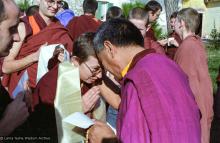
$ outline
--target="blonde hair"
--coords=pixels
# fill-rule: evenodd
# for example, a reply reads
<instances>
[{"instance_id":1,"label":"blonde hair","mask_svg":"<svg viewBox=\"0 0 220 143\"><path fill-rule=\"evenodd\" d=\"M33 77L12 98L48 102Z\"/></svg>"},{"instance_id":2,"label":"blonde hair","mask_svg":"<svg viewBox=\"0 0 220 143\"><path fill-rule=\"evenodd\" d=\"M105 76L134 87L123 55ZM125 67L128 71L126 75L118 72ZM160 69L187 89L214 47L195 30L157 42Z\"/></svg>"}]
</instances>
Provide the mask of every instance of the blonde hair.
<instances>
[{"instance_id":1,"label":"blonde hair","mask_svg":"<svg viewBox=\"0 0 220 143\"><path fill-rule=\"evenodd\" d=\"M185 8L181 10L180 10L177 15L177 20L181 21L182 19L185 23L185 25L187 30L192 32L196 32L200 24L200 19L199 14L195 9L191 8Z\"/></svg>"}]
</instances>

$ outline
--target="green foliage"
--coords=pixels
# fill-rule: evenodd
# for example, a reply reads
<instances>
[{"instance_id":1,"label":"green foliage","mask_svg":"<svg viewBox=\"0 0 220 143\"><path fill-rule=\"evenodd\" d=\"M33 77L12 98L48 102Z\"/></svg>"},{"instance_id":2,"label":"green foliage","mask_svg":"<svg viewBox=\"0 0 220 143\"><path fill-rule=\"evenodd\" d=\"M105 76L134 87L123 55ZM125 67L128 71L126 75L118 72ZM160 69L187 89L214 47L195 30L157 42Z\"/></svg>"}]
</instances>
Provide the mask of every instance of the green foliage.
<instances>
[{"instance_id":1,"label":"green foliage","mask_svg":"<svg viewBox=\"0 0 220 143\"><path fill-rule=\"evenodd\" d=\"M211 39L211 44L213 47L214 48L219 48L220 40L220 32L218 32L215 25L215 20L214 22L214 27L211 31L210 35Z\"/></svg>"},{"instance_id":2,"label":"green foliage","mask_svg":"<svg viewBox=\"0 0 220 143\"><path fill-rule=\"evenodd\" d=\"M144 8L145 6L145 4L141 3L143 2L137 1L134 3L123 3L122 5L122 9L126 18L128 17L129 13L130 10L136 7L140 7ZM155 33L155 37L158 39L162 39L166 37L165 33L164 35L162 29L158 23L156 21L152 26L153 29Z\"/></svg>"},{"instance_id":3,"label":"green foliage","mask_svg":"<svg viewBox=\"0 0 220 143\"><path fill-rule=\"evenodd\" d=\"M213 30L212 28L210 35L213 41L214 40L218 40L219 33L218 32L216 28L214 28Z\"/></svg>"},{"instance_id":4,"label":"green foliage","mask_svg":"<svg viewBox=\"0 0 220 143\"><path fill-rule=\"evenodd\" d=\"M166 38L166 35L163 34L163 31L159 24L160 23L155 22L152 26L153 30L154 30L154 34L157 39L162 39Z\"/></svg>"},{"instance_id":5,"label":"green foliage","mask_svg":"<svg viewBox=\"0 0 220 143\"><path fill-rule=\"evenodd\" d=\"M26 11L30 6L29 0L20 0L17 4L21 10L22 11Z\"/></svg>"},{"instance_id":6,"label":"green foliage","mask_svg":"<svg viewBox=\"0 0 220 143\"><path fill-rule=\"evenodd\" d=\"M216 82L216 78L218 74L218 69L220 65L220 56L219 58L220 52L220 46L217 47L219 48L214 48L212 44L211 43L207 43L206 46L206 48L208 56L208 62L209 72L212 80L213 88L214 93L216 93L217 87Z\"/></svg>"},{"instance_id":7,"label":"green foliage","mask_svg":"<svg viewBox=\"0 0 220 143\"><path fill-rule=\"evenodd\" d=\"M134 2L136 3L123 3L122 5L122 9L124 13L124 14L126 17L127 18L129 14L129 11L134 8L136 7L140 7L144 8L145 5L142 3L138 1Z\"/></svg>"}]
</instances>

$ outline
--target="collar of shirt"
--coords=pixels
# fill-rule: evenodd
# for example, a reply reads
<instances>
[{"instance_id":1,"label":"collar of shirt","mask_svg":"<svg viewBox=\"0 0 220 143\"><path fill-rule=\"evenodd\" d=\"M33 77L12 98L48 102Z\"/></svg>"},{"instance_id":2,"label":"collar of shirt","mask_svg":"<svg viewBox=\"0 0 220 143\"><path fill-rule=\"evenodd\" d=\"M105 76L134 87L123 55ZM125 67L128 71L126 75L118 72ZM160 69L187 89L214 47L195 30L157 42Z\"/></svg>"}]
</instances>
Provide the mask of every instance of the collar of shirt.
<instances>
[{"instance_id":1,"label":"collar of shirt","mask_svg":"<svg viewBox=\"0 0 220 143\"><path fill-rule=\"evenodd\" d=\"M130 67L132 61L130 61L127 65L122 71L121 74L123 78L127 73Z\"/></svg>"}]
</instances>

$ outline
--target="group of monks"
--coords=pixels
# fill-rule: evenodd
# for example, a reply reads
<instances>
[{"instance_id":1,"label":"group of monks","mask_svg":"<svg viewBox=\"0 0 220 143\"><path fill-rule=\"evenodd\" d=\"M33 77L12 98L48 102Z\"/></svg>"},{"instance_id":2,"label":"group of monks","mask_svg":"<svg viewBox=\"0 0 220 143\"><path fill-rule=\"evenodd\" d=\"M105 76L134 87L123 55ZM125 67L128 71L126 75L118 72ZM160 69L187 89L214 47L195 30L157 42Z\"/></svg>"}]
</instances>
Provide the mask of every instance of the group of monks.
<instances>
[{"instance_id":1,"label":"group of monks","mask_svg":"<svg viewBox=\"0 0 220 143\"><path fill-rule=\"evenodd\" d=\"M186 8L172 14L170 18L170 23L172 31L167 39L157 40L152 27L160 15L162 7L157 1L151 0L142 8L138 7L131 9L126 20L121 8L113 6L107 10L105 23L94 17L98 6L97 0L83 0L83 15L71 17L66 25L62 24L62 19L56 18L57 13L63 12L65 3L61 0L40 0L38 8L35 12L19 18L19 10L13 0L0 0L0 74L2 78L0 88L0 136L40 136L49 137L49 142L61 142L56 120L54 104L58 88L60 67L64 66L64 49L70 54L69 63L79 68L80 87L82 96L79 107L82 107L82 112L91 118L96 119L93 125L83 132L87 132L87 141L93 143L109 142L138 143L210 143L210 130L213 117L213 92L211 79L208 71L207 56L204 45L200 37L195 34L199 26L199 14L195 9ZM39 56L42 48L54 44L62 44L66 49L56 47L48 62L48 72L37 82L37 77ZM117 118L116 133L106 124L106 104L118 111ZM22 78L27 72L28 78L24 85L24 92L13 95ZM73 136L71 141L80 142L84 141ZM71 81L72 77L67 77Z\"/></svg>"}]
</instances>

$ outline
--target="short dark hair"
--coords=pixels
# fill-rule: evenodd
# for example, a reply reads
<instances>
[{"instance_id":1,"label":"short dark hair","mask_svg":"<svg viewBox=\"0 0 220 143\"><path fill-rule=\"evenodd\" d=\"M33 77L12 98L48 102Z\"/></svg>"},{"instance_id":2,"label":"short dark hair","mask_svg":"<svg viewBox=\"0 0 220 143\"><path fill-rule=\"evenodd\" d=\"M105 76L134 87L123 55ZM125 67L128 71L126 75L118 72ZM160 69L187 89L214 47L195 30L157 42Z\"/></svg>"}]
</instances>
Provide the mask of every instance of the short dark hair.
<instances>
[{"instance_id":1,"label":"short dark hair","mask_svg":"<svg viewBox=\"0 0 220 143\"><path fill-rule=\"evenodd\" d=\"M146 10L140 7L137 7L133 8L131 11L130 9L129 16L128 18L131 19L135 19L146 20L148 23L148 13L145 11Z\"/></svg>"},{"instance_id":2,"label":"short dark hair","mask_svg":"<svg viewBox=\"0 0 220 143\"><path fill-rule=\"evenodd\" d=\"M104 49L104 41L108 40L109 41L116 46L122 47L127 46L134 45L143 47L144 45L144 40L139 29L133 24L129 21L125 19L121 19L119 18L117 19L111 19L103 23L97 31L97 32L94 39L95 51L98 53L102 50Z\"/></svg>"},{"instance_id":3,"label":"short dark hair","mask_svg":"<svg viewBox=\"0 0 220 143\"><path fill-rule=\"evenodd\" d=\"M199 27L200 23L200 19L199 14L195 9L191 8L185 8L181 10L180 10L177 15L177 20L181 21L182 19L185 23L186 29L191 31L192 32L196 32Z\"/></svg>"},{"instance_id":4,"label":"short dark hair","mask_svg":"<svg viewBox=\"0 0 220 143\"><path fill-rule=\"evenodd\" d=\"M159 2L158 4L158 2L154 0L150 0L145 6L145 9L147 12L152 11L153 14L157 12L159 10L163 11L162 10L162 6L161 6Z\"/></svg>"},{"instance_id":5,"label":"short dark hair","mask_svg":"<svg viewBox=\"0 0 220 143\"><path fill-rule=\"evenodd\" d=\"M98 7L98 2L95 0L84 0L83 3L83 9L84 13L93 13L91 14L95 15L95 13Z\"/></svg>"},{"instance_id":6,"label":"short dark hair","mask_svg":"<svg viewBox=\"0 0 220 143\"><path fill-rule=\"evenodd\" d=\"M69 9L69 6L67 2L66 1L62 1L63 5L62 7L65 11L65 9Z\"/></svg>"},{"instance_id":7,"label":"short dark hair","mask_svg":"<svg viewBox=\"0 0 220 143\"><path fill-rule=\"evenodd\" d=\"M89 56L93 56L95 57L96 55L94 50L94 46L93 41L95 34L94 32L86 32L88 33L84 33L79 36L74 43L72 56L73 54L73 56L77 56L79 58L80 62L81 63L87 61Z\"/></svg>"},{"instance_id":8,"label":"short dark hair","mask_svg":"<svg viewBox=\"0 0 220 143\"><path fill-rule=\"evenodd\" d=\"M39 6L37 5L33 5L31 6L26 10L26 14L27 16L31 16L35 14L35 13L39 11Z\"/></svg>"},{"instance_id":9,"label":"short dark hair","mask_svg":"<svg viewBox=\"0 0 220 143\"><path fill-rule=\"evenodd\" d=\"M125 17L123 13L122 9L116 6L111 6L113 7L108 8L106 15L106 20L108 20L112 18L125 18Z\"/></svg>"},{"instance_id":10,"label":"short dark hair","mask_svg":"<svg viewBox=\"0 0 220 143\"><path fill-rule=\"evenodd\" d=\"M176 11L172 13L170 17L170 19L178 17L177 16L178 12Z\"/></svg>"},{"instance_id":11,"label":"short dark hair","mask_svg":"<svg viewBox=\"0 0 220 143\"><path fill-rule=\"evenodd\" d=\"M5 8L3 0L0 0L0 23L7 18L5 11Z\"/></svg>"}]
</instances>

